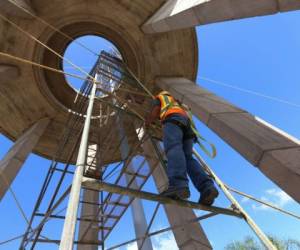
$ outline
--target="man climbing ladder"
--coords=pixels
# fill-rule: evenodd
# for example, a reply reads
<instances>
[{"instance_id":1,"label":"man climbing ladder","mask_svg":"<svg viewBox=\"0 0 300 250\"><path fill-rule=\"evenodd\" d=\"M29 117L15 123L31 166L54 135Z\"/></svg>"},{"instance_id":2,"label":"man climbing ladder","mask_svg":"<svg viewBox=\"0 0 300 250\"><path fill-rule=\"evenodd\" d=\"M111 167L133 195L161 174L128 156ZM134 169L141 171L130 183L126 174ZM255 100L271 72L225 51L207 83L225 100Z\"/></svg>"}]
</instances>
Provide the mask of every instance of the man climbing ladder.
<instances>
[{"instance_id":1,"label":"man climbing ladder","mask_svg":"<svg viewBox=\"0 0 300 250\"><path fill-rule=\"evenodd\" d=\"M199 203L206 205L212 205L218 193L213 181L202 168L198 161L193 158L193 144L197 139L196 132L192 127L192 121L187 112L182 105L180 105L170 93L166 91L162 91L154 98L151 112L149 114L146 119L146 127L149 127L151 123L158 119L161 121L163 128L163 139L164 149L168 160L167 167L167 173L169 180L169 188L161 194L167 197L178 199L187 199L190 195L187 174L200 194Z\"/></svg>"}]
</instances>

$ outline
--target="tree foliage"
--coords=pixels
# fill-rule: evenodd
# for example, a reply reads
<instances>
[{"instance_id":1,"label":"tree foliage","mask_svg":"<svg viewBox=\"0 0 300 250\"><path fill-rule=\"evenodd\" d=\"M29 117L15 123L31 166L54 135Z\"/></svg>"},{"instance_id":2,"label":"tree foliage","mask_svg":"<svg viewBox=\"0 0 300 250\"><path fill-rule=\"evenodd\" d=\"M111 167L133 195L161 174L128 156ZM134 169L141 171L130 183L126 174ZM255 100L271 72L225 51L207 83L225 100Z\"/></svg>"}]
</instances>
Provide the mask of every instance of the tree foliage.
<instances>
[{"instance_id":1,"label":"tree foliage","mask_svg":"<svg viewBox=\"0 0 300 250\"><path fill-rule=\"evenodd\" d=\"M245 240L239 241L235 241L229 244L224 248L227 250L265 250L261 243L253 239L253 238L249 236L244 239ZM300 242L299 240L291 239L284 240L274 236L269 236L269 237L272 242L277 248L279 250L300 250Z\"/></svg>"}]
</instances>

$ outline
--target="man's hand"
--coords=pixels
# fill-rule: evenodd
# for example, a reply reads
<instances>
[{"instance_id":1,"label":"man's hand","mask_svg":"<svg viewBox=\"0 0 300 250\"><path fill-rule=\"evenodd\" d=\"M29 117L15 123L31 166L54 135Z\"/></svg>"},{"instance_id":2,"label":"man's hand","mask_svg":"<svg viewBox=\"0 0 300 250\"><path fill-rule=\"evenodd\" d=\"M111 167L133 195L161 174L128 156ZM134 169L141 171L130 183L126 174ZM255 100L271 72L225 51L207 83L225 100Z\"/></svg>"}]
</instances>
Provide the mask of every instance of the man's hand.
<instances>
[{"instance_id":1,"label":"man's hand","mask_svg":"<svg viewBox=\"0 0 300 250\"><path fill-rule=\"evenodd\" d=\"M146 117L145 122L145 127L148 128L149 128L154 121L158 119L159 119L160 110L160 106L154 106L149 115Z\"/></svg>"}]
</instances>

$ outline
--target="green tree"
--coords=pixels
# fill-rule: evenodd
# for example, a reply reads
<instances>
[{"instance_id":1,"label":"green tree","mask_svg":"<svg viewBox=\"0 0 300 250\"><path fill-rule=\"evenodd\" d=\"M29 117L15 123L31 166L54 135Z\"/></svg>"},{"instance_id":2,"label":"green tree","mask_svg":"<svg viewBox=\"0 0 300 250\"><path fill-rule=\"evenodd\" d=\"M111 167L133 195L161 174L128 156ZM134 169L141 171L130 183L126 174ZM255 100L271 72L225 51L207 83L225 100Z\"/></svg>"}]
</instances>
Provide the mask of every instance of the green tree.
<instances>
[{"instance_id":1,"label":"green tree","mask_svg":"<svg viewBox=\"0 0 300 250\"><path fill-rule=\"evenodd\" d=\"M253 237L247 236L244 240L240 241L235 241L229 244L224 248L227 250L265 250L265 248L257 241L252 238ZM269 236L269 237L272 242L277 248L279 250L300 250L300 242L299 240L291 239L284 240L274 236Z\"/></svg>"}]
</instances>

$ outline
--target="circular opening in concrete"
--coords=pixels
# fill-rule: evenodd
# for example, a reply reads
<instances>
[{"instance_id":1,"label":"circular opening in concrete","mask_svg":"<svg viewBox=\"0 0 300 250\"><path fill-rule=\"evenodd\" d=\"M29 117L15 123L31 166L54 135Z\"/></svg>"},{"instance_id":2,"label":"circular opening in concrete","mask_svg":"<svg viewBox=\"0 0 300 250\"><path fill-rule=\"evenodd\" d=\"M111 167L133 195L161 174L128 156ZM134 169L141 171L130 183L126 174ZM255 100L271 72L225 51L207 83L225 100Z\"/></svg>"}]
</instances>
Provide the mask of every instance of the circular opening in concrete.
<instances>
[{"instance_id":1,"label":"circular opening in concrete","mask_svg":"<svg viewBox=\"0 0 300 250\"><path fill-rule=\"evenodd\" d=\"M141 64L137 55L138 50L135 48L134 43L130 38L124 35L122 30L120 30L116 27L95 22L75 22L67 25L61 26L60 30L68 36L76 40L80 39L82 44L98 54L103 49L107 51L112 47L116 48L120 51L124 62L141 80L144 73L143 67L140 67ZM84 80L75 80L65 76L64 74L55 74L47 70L36 70L37 81L40 85L41 91L54 102L52 102L65 110L73 109L74 101L77 97L79 87ZM71 60L77 65L88 67L83 70L89 73L89 70L98 58L92 53L78 45L79 48L77 53L66 54L68 49L75 42L70 42L67 36L63 36L58 32L49 33L48 31L42 35L40 39L59 54L64 55ZM49 67L64 70L64 63L67 68L66 68L65 72L73 69L52 52L37 45L37 48L35 56L36 60ZM107 98L100 91L97 91L98 96L100 97ZM87 45L85 37L92 37L96 40L88 39L88 44ZM76 74L85 77L84 74L77 70ZM106 40L106 44L111 45L103 47L103 40ZM96 39L102 39L102 42L97 41Z\"/></svg>"},{"instance_id":2,"label":"circular opening in concrete","mask_svg":"<svg viewBox=\"0 0 300 250\"><path fill-rule=\"evenodd\" d=\"M95 77L97 81L101 82L100 87L107 91L112 92L118 88L119 83L111 79L107 79L102 75L97 74L94 69L98 61L99 56L101 51L105 51L121 58L121 54L117 47L113 43L106 39L100 36L94 35L85 35L77 38L73 41L67 46L64 52L64 58L62 65L63 69L65 73L65 78L67 82L71 87L77 91L79 91L83 84L87 75L87 73ZM98 95L103 97L107 96L100 91L97 91ZM105 65L97 65L107 71L110 68L106 68ZM81 79L72 76L67 74L78 75ZM79 67L80 69L74 67L71 63Z\"/></svg>"}]
</instances>

